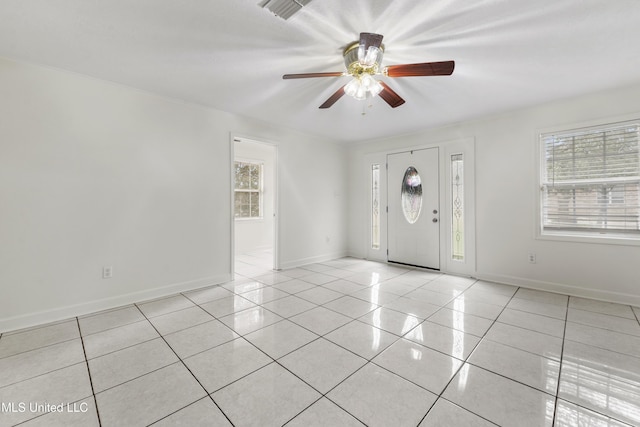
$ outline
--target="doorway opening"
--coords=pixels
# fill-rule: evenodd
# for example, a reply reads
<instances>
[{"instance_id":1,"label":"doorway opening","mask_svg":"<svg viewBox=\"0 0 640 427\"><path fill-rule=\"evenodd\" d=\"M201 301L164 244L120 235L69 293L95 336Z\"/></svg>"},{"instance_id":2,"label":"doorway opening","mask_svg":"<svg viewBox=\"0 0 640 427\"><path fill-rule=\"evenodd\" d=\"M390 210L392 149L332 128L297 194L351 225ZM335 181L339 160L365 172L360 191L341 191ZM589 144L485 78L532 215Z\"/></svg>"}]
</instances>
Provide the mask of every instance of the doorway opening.
<instances>
[{"instance_id":1,"label":"doorway opening","mask_svg":"<svg viewBox=\"0 0 640 427\"><path fill-rule=\"evenodd\" d=\"M233 270L238 276L253 277L277 269L277 225L276 216L277 194L277 147L272 144L245 138L233 137L232 183L233 237Z\"/></svg>"}]
</instances>

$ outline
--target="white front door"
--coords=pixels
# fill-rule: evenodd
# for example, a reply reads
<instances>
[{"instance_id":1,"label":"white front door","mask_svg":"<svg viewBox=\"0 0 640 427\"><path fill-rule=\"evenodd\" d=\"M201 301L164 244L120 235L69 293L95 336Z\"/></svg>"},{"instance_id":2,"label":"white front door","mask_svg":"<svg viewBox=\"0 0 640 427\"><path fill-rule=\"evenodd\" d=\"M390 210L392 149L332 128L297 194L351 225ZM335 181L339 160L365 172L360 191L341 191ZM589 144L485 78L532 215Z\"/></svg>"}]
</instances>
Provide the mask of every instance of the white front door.
<instances>
[{"instance_id":1,"label":"white front door","mask_svg":"<svg viewBox=\"0 0 640 427\"><path fill-rule=\"evenodd\" d=\"M387 191L388 197L388 261L440 270L439 173L439 154L438 147L388 155Z\"/></svg>"}]
</instances>

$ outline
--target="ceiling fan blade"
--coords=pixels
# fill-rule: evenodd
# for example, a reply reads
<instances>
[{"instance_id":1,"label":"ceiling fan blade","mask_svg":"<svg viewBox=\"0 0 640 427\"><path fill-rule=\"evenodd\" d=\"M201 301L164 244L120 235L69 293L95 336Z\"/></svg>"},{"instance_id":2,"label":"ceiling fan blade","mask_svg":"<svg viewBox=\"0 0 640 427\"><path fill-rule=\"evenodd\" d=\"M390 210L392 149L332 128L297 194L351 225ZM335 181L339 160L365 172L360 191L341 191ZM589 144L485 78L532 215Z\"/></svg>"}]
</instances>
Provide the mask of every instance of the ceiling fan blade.
<instances>
[{"instance_id":1,"label":"ceiling fan blade","mask_svg":"<svg viewBox=\"0 0 640 427\"><path fill-rule=\"evenodd\" d=\"M378 48L381 46L383 35L372 33L368 33L364 32L360 34L360 47L364 49L365 53L369 47L373 46Z\"/></svg>"},{"instance_id":2,"label":"ceiling fan blade","mask_svg":"<svg viewBox=\"0 0 640 427\"><path fill-rule=\"evenodd\" d=\"M432 62L426 63L408 64L387 66L384 73L389 77L427 76L450 75L454 72L455 65L455 61L445 61L441 62Z\"/></svg>"},{"instance_id":3,"label":"ceiling fan blade","mask_svg":"<svg viewBox=\"0 0 640 427\"><path fill-rule=\"evenodd\" d=\"M343 86L339 89L324 102L319 108L322 109L326 109L330 107L336 102L345 94L344 90L344 86Z\"/></svg>"},{"instance_id":4,"label":"ceiling fan blade","mask_svg":"<svg viewBox=\"0 0 640 427\"><path fill-rule=\"evenodd\" d=\"M306 78L329 77L339 77L345 74L342 72L321 72L317 73L313 73L291 74L287 74L283 75L283 79L295 79Z\"/></svg>"},{"instance_id":5,"label":"ceiling fan blade","mask_svg":"<svg viewBox=\"0 0 640 427\"><path fill-rule=\"evenodd\" d=\"M379 94L379 96L393 108L399 107L401 105L405 103L405 100L403 99L385 83L381 81L380 83L384 88Z\"/></svg>"}]
</instances>

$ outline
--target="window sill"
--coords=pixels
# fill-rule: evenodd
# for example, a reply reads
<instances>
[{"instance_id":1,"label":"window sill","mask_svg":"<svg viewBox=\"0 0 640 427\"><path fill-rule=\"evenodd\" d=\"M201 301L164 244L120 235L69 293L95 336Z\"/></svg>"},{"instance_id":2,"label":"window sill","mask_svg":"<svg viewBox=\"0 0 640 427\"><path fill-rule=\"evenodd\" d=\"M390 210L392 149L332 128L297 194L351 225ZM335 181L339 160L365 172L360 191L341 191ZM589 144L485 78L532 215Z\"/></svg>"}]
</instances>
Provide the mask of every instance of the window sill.
<instances>
[{"instance_id":1,"label":"window sill","mask_svg":"<svg viewBox=\"0 0 640 427\"><path fill-rule=\"evenodd\" d=\"M234 218L236 221L243 222L260 222L264 221L264 217L236 217Z\"/></svg>"},{"instance_id":2,"label":"window sill","mask_svg":"<svg viewBox=\"0 0 640 427\"><path fill-rule=\"evenodd\" d=\"M606 234L563 231L544 231L538 233L537 239L541 240L558 241L583 243L630 246L640 246L640 235L634 235L607 233Z\"/></svg>"}]
</instances>

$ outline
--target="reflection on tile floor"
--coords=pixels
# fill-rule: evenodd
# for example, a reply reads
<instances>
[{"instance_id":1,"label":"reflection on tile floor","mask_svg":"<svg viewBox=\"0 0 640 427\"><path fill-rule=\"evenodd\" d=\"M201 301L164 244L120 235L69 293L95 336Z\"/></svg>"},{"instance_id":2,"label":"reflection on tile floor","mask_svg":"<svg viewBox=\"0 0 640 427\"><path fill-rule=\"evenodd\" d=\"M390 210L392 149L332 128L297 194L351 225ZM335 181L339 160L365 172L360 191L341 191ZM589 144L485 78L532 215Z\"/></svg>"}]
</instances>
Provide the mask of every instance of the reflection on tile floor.
<instances>
[{"instance_id":1,"label":"reflection on tile floor","mask_svg":"<svg viewBox=\"0 0 640 427\"><path fill-rule=\"evenodd\" d=\"M640 425L640 326L637 308L349 258L345 258L273 273L259 255L242 257L236 281L24 330L0 334L0 426L130 426L163 425L308 426L313 425L352 426L617 426Z\"/></svg>"}]
</instances>

